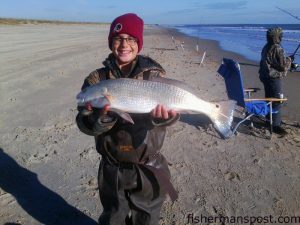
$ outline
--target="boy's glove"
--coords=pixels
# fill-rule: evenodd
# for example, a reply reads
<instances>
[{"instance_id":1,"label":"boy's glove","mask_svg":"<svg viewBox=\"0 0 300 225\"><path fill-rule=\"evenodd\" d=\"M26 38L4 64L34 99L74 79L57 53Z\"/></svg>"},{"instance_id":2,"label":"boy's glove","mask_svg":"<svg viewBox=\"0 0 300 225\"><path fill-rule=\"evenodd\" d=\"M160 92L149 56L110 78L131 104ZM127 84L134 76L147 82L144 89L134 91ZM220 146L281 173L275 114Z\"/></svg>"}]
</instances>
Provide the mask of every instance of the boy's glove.
<instances>
[{"instance_id":1,"label":"boy's glove","mask_svg":"<svg viewBox=\"0 0 300 225\"><path fill-rule=\"evenodd\" d=\"M84 107L78 107L79 112L76 118L77 124L80 130L87 135L96 136L111 129L115 123L117 119L116 117L112 115L107 115L111 113L109 113L109 107L108 105L106 106L102 109L96 109L91 107L91 105L87 105Z\"/></svg>"}]
</instances>

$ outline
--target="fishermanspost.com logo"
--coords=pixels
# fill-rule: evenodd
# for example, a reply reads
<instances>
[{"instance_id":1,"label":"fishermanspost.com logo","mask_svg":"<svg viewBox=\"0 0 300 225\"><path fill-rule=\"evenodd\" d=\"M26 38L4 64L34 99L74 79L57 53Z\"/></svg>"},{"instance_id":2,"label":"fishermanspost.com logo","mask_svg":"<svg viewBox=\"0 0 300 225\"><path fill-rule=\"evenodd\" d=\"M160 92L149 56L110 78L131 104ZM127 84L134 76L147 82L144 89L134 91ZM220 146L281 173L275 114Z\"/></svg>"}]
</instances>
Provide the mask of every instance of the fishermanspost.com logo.
<instances>
[{"instance_id":1,"label":"fishermanspost.com logo","mask_svg":"<svg viewBox=\"0 0 300 225\"><path fill-rule=\"evenodd\" d=\"M270 215L264 216L220 216L222 215L216 216L205 216L201 214L200 216L193 213L189 213L186 217L186 222L189 224L205 224L209 223L236 224L268 224L300 224L300 216L274 216Z\"/></svg>"}]
</instances>

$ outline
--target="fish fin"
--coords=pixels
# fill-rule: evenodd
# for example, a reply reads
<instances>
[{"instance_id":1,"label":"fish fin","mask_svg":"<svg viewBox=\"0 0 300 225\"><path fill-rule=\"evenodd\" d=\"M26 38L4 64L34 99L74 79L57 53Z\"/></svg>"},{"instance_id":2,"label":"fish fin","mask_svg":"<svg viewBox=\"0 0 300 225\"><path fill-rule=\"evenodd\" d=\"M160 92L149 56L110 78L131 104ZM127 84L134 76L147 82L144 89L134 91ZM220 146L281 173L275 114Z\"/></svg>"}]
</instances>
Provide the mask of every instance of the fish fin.
<instances>
[{"instance_id":1,"label":"fish fin","mask_svg":"<svg viewBox=\"0 0 300 225\"><path fill-rule=\"evenodd\" d=\"M231 100L227 101L212 103L215 104L217 109L210 117L216 129L224 139L227 138L229 138L232 134L231 125L233 120L233 116L235 108L236 102Z\"/></svg>"},{"instance_id":2,"label":"fish fin","mask_svg":"<svg viewBox=\"0 0 300 225\"><path fill-rule=\"evenodd\" d=\"M132 124L134 124L134 120L133 122L131 115L130 117L130 114L127 113L120 110L115 109L111 109L109 110L115 113L120 117L126 121Z\"/></svg>"}]
</instances>

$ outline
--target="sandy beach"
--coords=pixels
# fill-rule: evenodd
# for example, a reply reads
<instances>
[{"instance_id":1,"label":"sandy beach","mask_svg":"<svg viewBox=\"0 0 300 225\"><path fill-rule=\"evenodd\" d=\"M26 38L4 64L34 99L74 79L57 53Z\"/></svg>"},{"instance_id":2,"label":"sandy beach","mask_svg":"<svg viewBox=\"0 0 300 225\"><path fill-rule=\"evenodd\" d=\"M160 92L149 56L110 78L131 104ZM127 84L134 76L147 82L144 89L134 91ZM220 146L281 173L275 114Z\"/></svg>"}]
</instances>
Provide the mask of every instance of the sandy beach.
<instances>
[{"instance_id":1,"label":"sandy beach","mask_svg":"<svg viewBox=\"0 0 300 225\"><path fill-rule=\"evenodd\" d=\"M110 52L107 45L108 25L78 25L29 24L25 25L0 25L0 100L2 104L0 111L0 224L39 225L95 225L102 208L99 199L96 179L100 156L96 151L93 138L80 132L75 123L75 117L77 113L75 97L79 91L84 79L91 71L102 66L102 62ZM300 224L300 130L297 124L300 120L299 99L298 89L300 73L289 73L284 83L288 101L283 108L285 125L288 135L282 139L274 133L271 139L267 128L255 125L252 129L242 126L237 135L227 140L221 139L207 120L195 115L182 115L181 120L169 128L162 151L169 163L173 183L179 194L178 200L172 203L169 197L163 205L160 225L207 224L232 224L219 222L197 222L197 217L254 217L252 224L268 224L256 218L263 217L285 218L284 224ZM232 58L240 62L244 77L245 87L263 87L258 79L258 70L257 63L246 59L237 54L221 50L216 42L188 37L174 31L161 28L157 26L146 26L142 54L151 56L165 68L168 77L184 81L194 88L202 99L209 101L217 101L228 100L223 80L216 72L223 57ZM204 50L207 54L203 65L199 65ZM261 91L255 95L261 97L265 94ZM199 53L194 47L199 44ZM179 45L184 41L184 49ZM175 44L171 41L174 36Z\"/></svg>"}]
</instances>

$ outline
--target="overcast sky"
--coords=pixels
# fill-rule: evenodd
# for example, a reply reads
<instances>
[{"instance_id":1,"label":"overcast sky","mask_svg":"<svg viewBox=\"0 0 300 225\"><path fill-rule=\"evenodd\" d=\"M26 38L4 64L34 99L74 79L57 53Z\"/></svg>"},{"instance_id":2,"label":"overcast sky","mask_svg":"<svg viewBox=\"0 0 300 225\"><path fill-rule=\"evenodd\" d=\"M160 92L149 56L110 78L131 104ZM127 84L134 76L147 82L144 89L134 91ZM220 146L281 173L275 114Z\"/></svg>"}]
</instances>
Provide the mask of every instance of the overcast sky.
<instances>
[{"instance_id":1,"label":"overcast sky","mask_svg":"<svg viewBox=\"0 0 300 225\"><path fill-rule=\"evenodd\" d=\"M180 0L148 0L144 1L140 0L109 0L105 1L101 0L0 0L0 17L9 18L43 19L73 21L98 22L111 22L115 17L128 12L133 12L139 15L144 19L145 23L158 24L224 24L253 23L273 23L277 24L284 23L300 23L300 21L280 11L277 7L284 9L296 16L300 17L300 0Z\"/></svg>"}]
</instances>

